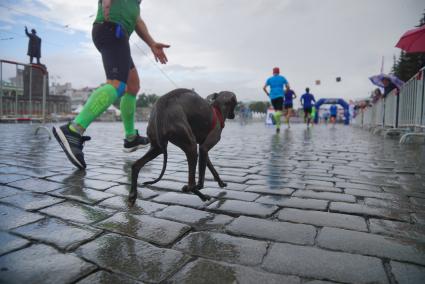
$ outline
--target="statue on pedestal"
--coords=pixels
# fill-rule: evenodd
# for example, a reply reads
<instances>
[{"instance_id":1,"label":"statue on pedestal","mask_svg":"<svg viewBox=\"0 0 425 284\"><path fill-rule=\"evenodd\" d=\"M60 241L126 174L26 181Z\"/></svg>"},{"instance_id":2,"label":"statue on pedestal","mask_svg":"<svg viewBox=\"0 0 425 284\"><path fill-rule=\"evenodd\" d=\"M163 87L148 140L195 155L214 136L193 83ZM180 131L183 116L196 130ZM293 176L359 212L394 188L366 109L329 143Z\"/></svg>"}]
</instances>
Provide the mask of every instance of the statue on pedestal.
<instances>
[{"instance_id":1,"label":"statue on pedestal","mask_svg":"<svg viewBox=\"0 0 425 284\"><path fill-rule=\"evenodd\" d=\"M36 30L34 29L31 30L31 33L29 33L27 28L25 25L25 32L26 34L29 38L28 46L27 55L30 56L30 62L32 65L34 56L37 60L37 64L40 64L41 50L41 38L36 35Z\"/></svg>"}]
</instances>

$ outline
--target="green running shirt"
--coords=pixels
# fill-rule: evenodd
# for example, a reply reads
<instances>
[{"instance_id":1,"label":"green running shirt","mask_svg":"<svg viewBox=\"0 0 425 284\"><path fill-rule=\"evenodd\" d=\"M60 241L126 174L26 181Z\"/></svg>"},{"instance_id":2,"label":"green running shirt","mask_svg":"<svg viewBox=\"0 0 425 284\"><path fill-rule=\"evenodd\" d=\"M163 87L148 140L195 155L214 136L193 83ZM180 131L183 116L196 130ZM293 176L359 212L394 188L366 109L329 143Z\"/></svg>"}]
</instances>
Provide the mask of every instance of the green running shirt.
<instances>
[{"instance_id":1,"label":"green running shirt","mask_svg":"<svg viewBox=\"0 0 425 284\"><path fill-rule=\"evenodd\" d=\"M121 24L129 36L131 35L135 28L136 22L138 17L140 13L140 9L139 5L142 0L112 0L109 15L109 21L114 23ZM97 15L94 23L101 23L105 21L103 13L102 2L103 1L99 0L98 5Z\"/></svg>"}]
</instances>

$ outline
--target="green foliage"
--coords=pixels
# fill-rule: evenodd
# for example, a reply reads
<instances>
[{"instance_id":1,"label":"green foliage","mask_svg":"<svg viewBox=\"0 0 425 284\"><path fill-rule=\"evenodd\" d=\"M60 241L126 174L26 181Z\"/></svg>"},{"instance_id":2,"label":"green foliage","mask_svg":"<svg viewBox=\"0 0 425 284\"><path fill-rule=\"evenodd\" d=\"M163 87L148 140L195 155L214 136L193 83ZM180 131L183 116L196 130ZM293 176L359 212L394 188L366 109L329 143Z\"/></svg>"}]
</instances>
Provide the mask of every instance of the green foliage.
<instances>
[{"instance_id":1,"label":"green foliage","mask_svg":"<svg viewBox=\"0 0 425 284\"><path fill-rule=\"evenodd\" d=\"M251 111L255 112L266 113L268 108L270 105L270 103L269 102L261 101L258 101L250 103L249 108Z\"/></svg>"},{"instance_id":2,"label":"green foliage","mask_svg":"<svg viewBox=\"0 0 425 284\"><path fill-rule=\"evenodd\" d=\"M401 51L399 58L396 60L394 57L394 63L392 69L392 73L402 80L407 81L418 72L421 68L425 66L425 53L408 53ZM423 13L422 19L417 27L423 26L425 23L425 13Z\"/></svg>"},{"instance_id":3,"label":"green foliage","mask_svg":"<svg viewBox=\"0 0 425 284\"><path fill-rule=\"evenodd\" d=\"M137 97L136 106L139 107L151 107L159 98L160 97L155 94L147 94L143 93Z\"/></svg>"}]
</instances>

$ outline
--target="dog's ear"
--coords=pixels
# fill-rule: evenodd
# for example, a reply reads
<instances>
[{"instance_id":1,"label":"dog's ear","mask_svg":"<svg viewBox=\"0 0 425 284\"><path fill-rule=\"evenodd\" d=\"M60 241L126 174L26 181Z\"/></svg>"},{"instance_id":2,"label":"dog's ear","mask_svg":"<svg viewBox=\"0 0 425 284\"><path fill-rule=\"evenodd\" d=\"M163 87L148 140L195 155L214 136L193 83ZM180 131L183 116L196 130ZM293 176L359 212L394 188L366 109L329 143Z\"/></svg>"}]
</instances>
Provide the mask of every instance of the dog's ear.
<instances>
[{"instance_id":1,"label":"dog's ear","mask_svg":"<svg viewBox=\"0 0 425 284\"><path fill-rule=\"evenodd\" d=\"M218 93L214 93L208 96L207 97L206 99L209 104L212 104L216 99L218 95Z\"/></svg>"}]
</instances>

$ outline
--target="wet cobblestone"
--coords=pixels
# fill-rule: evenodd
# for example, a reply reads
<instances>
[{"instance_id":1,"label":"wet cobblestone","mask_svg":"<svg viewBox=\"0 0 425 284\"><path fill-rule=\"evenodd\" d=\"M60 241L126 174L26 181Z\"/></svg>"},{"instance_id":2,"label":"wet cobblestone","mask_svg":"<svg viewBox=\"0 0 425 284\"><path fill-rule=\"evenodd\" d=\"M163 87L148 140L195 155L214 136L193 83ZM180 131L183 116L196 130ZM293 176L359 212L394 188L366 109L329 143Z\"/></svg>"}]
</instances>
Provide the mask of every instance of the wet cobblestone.
<instances>
[{"instance_id":1,"label":"wet cobblestone","mask_svg":"<svg viewBox=\"0 0 425 284\"><path fill-rule=\"evenodd\" d=\"M69 163L56 142L47 138L46 132L33 137L34 126L22 124L14 125L0 124L0 275L0 283L290 283L310 284L341 283L423 283L425 276L425 147L421 145L399 145L397 140L386 139L356 128L315 126L307 131L303 125L297 125L276 135L273 130L259 123L243 126L229 122L223 132L222 139L210 153L210 159L228 187L220 189L207 168L204 193L212 197L209 202L202 202L197 196L180 191L187 181L187 163L183 152L170 144L167 169L162 181L146 188L142 183L157 178L162 168L162 156L144 166L140 174L137 200L133 207L128 207L127 198L130 181L129 173L133 162L144 154L145 150L127 154L122 152L122 125L117 123L96 123L87 131L93 140L86 143L85 154L88 166L87 171L78 171ZM145 131L146 125L140 124L141 133Z\"/></svg>"}]
</instances>

